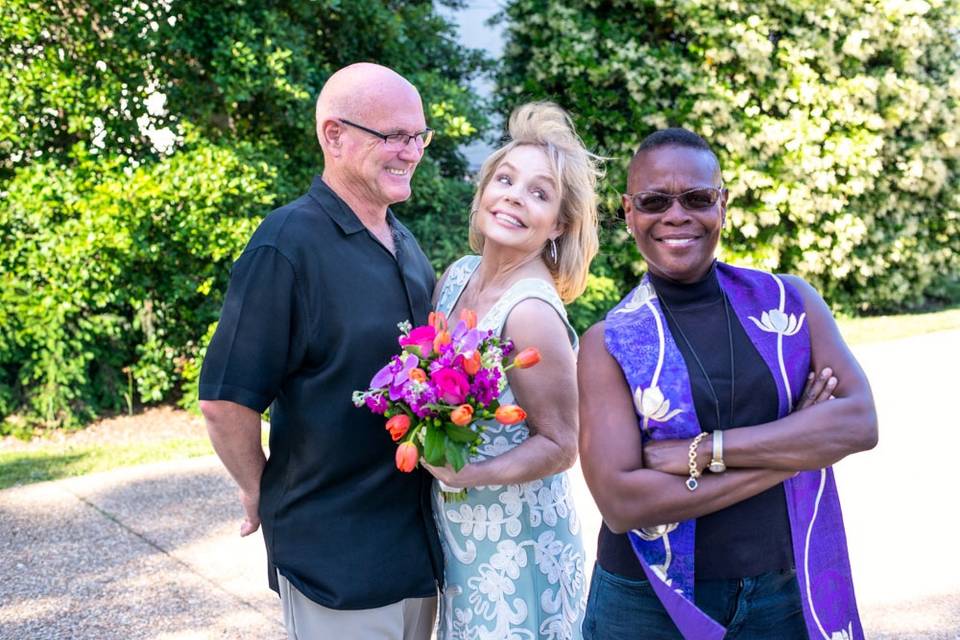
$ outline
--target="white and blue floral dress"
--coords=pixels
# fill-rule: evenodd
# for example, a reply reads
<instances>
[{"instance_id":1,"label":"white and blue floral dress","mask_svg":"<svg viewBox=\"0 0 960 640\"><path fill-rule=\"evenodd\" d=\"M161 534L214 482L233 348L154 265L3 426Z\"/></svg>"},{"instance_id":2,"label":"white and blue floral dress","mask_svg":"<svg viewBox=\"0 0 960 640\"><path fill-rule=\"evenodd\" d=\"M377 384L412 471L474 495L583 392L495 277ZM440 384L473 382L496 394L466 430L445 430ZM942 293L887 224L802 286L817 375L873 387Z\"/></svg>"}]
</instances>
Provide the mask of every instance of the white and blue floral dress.
<instances>
[{"instance_id":1,"label":"white and blue floral dress","mask_svg":"<svg viewBox=\"0 0 960 640\"><path fill-rule=\"evenodd\" d=\"M585 555L567 473L560 473L527 483L469 488L464 502L445 502L439 483L433 482L433 507L444 553L445 583L440 605L438 640L579 640L586 601ZM523 299L538 298L552 304L566 324L575 350L578 342L555 288L541 279L518 280L479 322L479 327L500 334L511 309ZM482 443L471 460L475 462L494 457L522 443L530 436L526 423L506 426L491 420L486 426ZM449 270L437 303L437 310L449 314L481 259L477 256L467 256L457 261ZM501 393L501 405L515 402L509 386Z\"/></svg>"}]
</instances>

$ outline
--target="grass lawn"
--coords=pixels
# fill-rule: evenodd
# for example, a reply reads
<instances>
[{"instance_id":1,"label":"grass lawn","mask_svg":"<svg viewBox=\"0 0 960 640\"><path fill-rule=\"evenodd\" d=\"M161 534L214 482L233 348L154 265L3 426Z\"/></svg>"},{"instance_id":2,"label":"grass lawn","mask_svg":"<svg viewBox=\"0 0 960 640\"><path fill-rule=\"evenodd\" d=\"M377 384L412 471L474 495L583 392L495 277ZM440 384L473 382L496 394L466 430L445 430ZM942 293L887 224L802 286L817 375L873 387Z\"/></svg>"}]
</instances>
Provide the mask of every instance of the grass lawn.
<instances>
[{"instance_id":1,"label":"grass lawn","mask_svg":"<svg viewBox=\"0 0 960 640\"><path fill-rule=\"evenodd\" d=\"M941 331L960 329L960 307L955 307L933 312L859 318L845 318L839 320L840 330L848 344L853 345L894 340L911 336Z\"/></svg>"},{"instance_id":2,"label":"grass lawn","mask_svg":"<svg viewBox=\"0 0 960 640\"><path fill-rule=\"evenodd\" d=\"M151 407L131 416L125 415L102 419L82 430L73 433L53 432L46 437L27 442L6 438L0 441L0 489L13 486L88 474L123 467L156 462L181 460L214 454L202 418L172 406ZM267 447L269 433L266 425L262 432L262 444Z\"/></svg>"},{"instance_id":3,"label":"grass lawn","mask_svg":"<svg viewBox=\"0 0 960 640\"><path fill-rule=\"evenodd\" d=\"M208 439L204 438L178 438L167 440L126 444L85 445L81 446L63 445L51 445L31 450L15 451L0 451L0 489L15 485L39 482L146 463L190 458L212 454L213 450Z\"/></svg>"}]
</instances>

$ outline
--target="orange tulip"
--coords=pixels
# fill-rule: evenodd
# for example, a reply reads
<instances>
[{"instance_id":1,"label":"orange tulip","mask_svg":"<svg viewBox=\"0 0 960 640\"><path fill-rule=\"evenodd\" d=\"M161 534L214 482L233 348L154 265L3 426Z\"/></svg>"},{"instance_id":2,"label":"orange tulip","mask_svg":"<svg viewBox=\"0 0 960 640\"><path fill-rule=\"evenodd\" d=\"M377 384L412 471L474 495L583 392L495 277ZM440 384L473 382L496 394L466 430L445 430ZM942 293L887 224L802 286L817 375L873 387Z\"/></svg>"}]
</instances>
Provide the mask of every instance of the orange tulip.
<instances>
[{"instance_id":1,"label":"orange tulip","mask_svg":"<svg viewBox=\"0 0 960 640\"><path fill-rule=\"evenodd\" d=\"M462 365L464 370L467 374L472 376L476 374L481 367L481 357L478 351L472 351L467 355L465 355Z\"/></svg>"},{"instance_id":2,"label":"orange tulip","mask_svg":"<svg viewBox=\"0 0 960 640\"><path fill-rule=\"evenodd\" d=\"M436 329L438 333L447 329L447 319L444 313L439 311L430 312L428 318L428 324Z\"/></svg>"},{"instance_id":3,"label":"orange tulip","mask_svg":"<svg viewBox=\"0 0 960 640\"><path fill-rule=\"evenodd\" d=\"M393 441L397 441L405 435L409 429L411 421L409 417L405 414L398 414L389 419L386 423L385 429L389 431Z\"/></svg>"},{"instance_id":4,"label":"orange tulip","mask_svg":"<svg viewBox=\"0 0 960 640\"><path fill-rule=\"evenodd\" d=\"M462 404L451 412L450 419L453 424L460 426L465 426L469 425L473 418L474 408L467 404Z\"/></svg>"},{"instance_id":5,"label":"orange tulip","mask_svg":"<svg viewBox=\"0 0 960 640\"><path fill-rule=\"evenodd\" d=\"M408 375L411 380L422 383L426 381L427 377L425 371L419 368L415 368L410 371Z\"/></svg>"},{"instance_id":6,"label":"orange tulip","mask_svg":"<svg viewBox=\"0 0 960 640\"><path fill-rule=\"evenodd\" d=\"M530 368L540 362L541 358L540 352L534 347L529 347L520 352L514 359L513 363L516 368L523 369Z\"/></svg>"},{"instance_id":7,"label":"orange tulip","mask_svg":"<svg viewBox=\"0 0 960 640\"><path fill-rule=\"evenodd\" d=\"M460 319L466 323L468 329L473 329L477 327L478 321L477 314L473 310L469 309L463 309L460 314Z\"/></svg>"},{"instance_id":8,"label":"orange tulip","mask_svg":"<svg viewBox=\"0 0 960 640\"><path fill-rule=\"evenodd\" d=\"M507 425L515 424L521 422L526 419L527 415L525 411L518 405L504 405L497 408L495 415L495 419L502 424Z\"/></svg>"},{"instance_id":9,"label":"orange tulip","mask_svg":"<svg viewBox=\"0 0 960 640\"><path fill-rule=\"evenodd\" d=\"M445 330L439 332L436 337L434 341L434 351L439 352L442 346L446 345L451 343L452 339L450 333Z\"/></svg>"},{"instance_id":10,"label":"orange tulip","mask_svg":"<svg viewBox=\"0 0 960 640\"><path fill-rule=\"evenodd\" d=\"M397 448L395 461L398 469L403 472L411 472L417 465L419 458L419 452L416 445L411 442L403 442Z\"/></svg>"}]
</instances>

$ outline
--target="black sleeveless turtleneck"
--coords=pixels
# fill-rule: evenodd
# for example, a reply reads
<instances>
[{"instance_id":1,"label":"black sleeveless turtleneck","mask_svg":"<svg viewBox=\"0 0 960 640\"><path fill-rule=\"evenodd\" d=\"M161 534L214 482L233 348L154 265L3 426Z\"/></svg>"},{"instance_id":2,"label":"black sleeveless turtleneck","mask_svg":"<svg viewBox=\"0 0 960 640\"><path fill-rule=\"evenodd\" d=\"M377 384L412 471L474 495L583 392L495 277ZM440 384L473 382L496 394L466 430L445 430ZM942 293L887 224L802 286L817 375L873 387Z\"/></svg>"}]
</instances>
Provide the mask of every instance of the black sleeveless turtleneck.
<instances>
[{"instance_id":1,"label":"black sleeveless turtleneck","mask_svg":"<svg viewBox=\"0 0 960 640\"><path fill-rule=\"evenodd\" d=\"M730 406L730 354L728 326L715 265L701 281L691 284L681 284L649 274L660 299L666 303L672 313L664 313L669 328L687 366L698 420L705 431L763 424L777 419L778 394L774 379L731 308L730 313L736 378L734 408ZM792 546L784 488L782 484L729 507L696 519L695 579L742 578L793 567ZM638 579L646 578L626 536L614 534L603 523L598 539L598 562L607 571ZM693 353L681 335L686 336L707 373L719 399L721 424L717 424L715 399Z\"/></svg>"}]
</instances>

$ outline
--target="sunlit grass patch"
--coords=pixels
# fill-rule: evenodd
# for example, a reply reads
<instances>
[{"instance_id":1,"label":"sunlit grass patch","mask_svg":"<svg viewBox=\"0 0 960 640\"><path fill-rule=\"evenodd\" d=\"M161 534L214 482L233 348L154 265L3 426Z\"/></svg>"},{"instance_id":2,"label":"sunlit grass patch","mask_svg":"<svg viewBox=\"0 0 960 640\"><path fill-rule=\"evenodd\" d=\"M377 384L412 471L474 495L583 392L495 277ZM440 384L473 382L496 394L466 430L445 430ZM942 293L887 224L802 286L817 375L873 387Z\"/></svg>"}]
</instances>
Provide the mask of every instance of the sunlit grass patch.
<instances>
[{"instance_id":1,"label":"sunlit grass patch","mask_svg":"<svg viewBox=\"0 0 960 640\"><path fill-rule=\"evenodd\" d=\"M960 306L933 312L872 317L839 319L840 331L847 343L853 345L886 341L941 331L960 329Z\"/></svg>"},{"instance_id":2,"label":"sunlit grass patch","mask_svg":"<svg viewBox=\"0 0 960 640\"><path fill-rule=\"evenodd\" d=\"M0 489L12 486L76 476L146 463L186 459L213 454L213 449L208 439L198 437L126 444L116 444L73 446L52 446L34 450L27 450L0 452Z\"/></svg>"}]
</instances>

